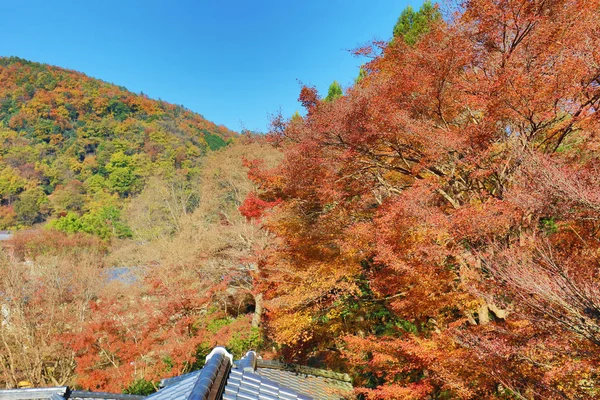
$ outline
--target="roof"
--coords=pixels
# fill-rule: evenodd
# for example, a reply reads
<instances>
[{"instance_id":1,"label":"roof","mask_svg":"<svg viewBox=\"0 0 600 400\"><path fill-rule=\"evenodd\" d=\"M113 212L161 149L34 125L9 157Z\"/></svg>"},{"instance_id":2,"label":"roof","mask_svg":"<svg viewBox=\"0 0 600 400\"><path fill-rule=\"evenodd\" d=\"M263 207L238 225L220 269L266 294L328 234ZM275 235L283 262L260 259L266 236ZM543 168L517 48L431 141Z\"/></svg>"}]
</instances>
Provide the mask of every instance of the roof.
<instances>
[{"instance_id":1,"label":"roof","mask_svg":"<svg viewBox=\"0 0 600 400\"><path fill-rule=\"evenodd\" d=\"M5 241L11 239L13 235L12 234L10 231L0 231L0 241Z\"/></svg>"},{"instance_id":2,"label":"roof","mask_svg":"<svg viewBox=\"0 0 600 400\"><path fill-rule=\"evenodd\" d=\"M230 367L226 381L221 381L222 393L217 393L222 397L205 397L226 400L242 399L247 400L274 400L278 399L293 400L338 400L352 395L353 388L350 377L346 374L340 374L323 370L272 361L265 361L257 357L256 353L251 351L246 354L242 359L234 362ZM165 379L161 382L162 389L147 398L147 400L193 400L191 387L204 378L212 379L218 373L211 365L223 361L213 361L213 357L217 357L221 360L225 357L231 358L224 348L215 348L212 353L207 356L207 363L202 370L173 378ZM205 385L206 389L203 393L216 392L214 386ZM205 371L208 367L211 372L207 375ZM227 369L223 366L221 372Z\"/></svg>"},{"instance_id":3,"label":"roof","mask_svg":"<svg viewBox=\"0 0 600 400\"><path fill-rule=\"evenodd\" d=\"M0 399L5 400L143 400L145 396L122 394L117 394L94 392L72 390L68 387L65 386L61 387L37 388L0 390Z\"/></svg>"},{"instance_id":4,"label":"roof","mask_svg":"<svg viewBox=\"0 0 600 400\"><path fill-rule=\"evenodd\" d=\"M266 361L258 359L256 372L263 377L276 381L289 388L308 395L314 399L325 400L336 400L341 398L341 395L347 395L352 393L353 389L350 377L346 374L340 374L329 371L287 364L281 363L274 361Z\"/></svg>"},{"instance_id":5,"label":"roof","mask_svg":"<svg viewBox=\"0 0 600 400\"><path fill-rule=\"evenodd\" d=\"M253 350L240 360L234 361L232 356L222 347L215 347L206 358L206 363L201 370L162 380L160 384L161 389L148 397L143 396L77 391L71 390L67 387L59 387L39 389L26 389L0 390L0 399L5 400L169 400L319 400L336 400L352 397L353 389L350 378L347 374L340 374L329 371L260 359Z\"/></svg>"}]
</instances>

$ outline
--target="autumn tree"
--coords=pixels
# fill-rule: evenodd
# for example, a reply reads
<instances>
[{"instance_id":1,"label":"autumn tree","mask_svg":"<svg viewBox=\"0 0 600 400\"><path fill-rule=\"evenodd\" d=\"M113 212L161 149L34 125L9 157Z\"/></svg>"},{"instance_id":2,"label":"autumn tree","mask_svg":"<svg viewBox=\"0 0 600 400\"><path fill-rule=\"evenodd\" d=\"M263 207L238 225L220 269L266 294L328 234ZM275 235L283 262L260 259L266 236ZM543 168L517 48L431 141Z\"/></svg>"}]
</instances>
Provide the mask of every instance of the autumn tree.
<instances>
[{"instance_id":1,"label":"autumn tree","mask_svg":"<svg viewBox=\"0 0 600 400\"><path fill-rule=\"evenodd\" d=\"M106 261L112 264L129 266L136 278L133 283L113 281L107 293L91 302L91 313L80 332L64 335L61 341L74 350L78 385L95 390L138 392L136 388L156 389L158 379L187 372L199 368L206 351L217 344L224 345L238 357L259 345L262 339L258 326L263 296L251 285L257 274L256 260L252 250L264 248L270 237L267 232L241 214L238 208L254 186L248 178L243 159L263 158L272 167L280 158L279 152L257 139L247 138L207 157L197 181L181 181L174 177L151 178L138 204L132 205L128 219L134 230L136 241L125 243L119 249L115 248ZM150 234L149 225L143 213L147 209L164 230L159 234ZM198 197L195 205L189 208L190 192Z\"/></svg>"},{"instance_id":2,"label":"autumn tree","mask_svg":"<svg viewBox=\"0 0 600 400\"><path fill-rule=\"evenodd\" d=\"M277 237L263 258L261 288L266 292L266 329L288 359L326 359L339 368L353 368L368 398L423 398L427 396L546 398L595 398L598 389L591 382L597 375L597 253L598 249L597 166L599 86L597 2L572 1L531 2L474 0L464 2L461 13L447 23L437 20L412 38L374 44L374 60L365 66L368 73L348 94L326 105L313 88L303 87L299 98L308 111L303 120L275 121L272 140L284 148L285 160L277 171L249 170L259 188L259 200L277 205L259 214L267 228ZM411 22L415 12L408 10L404 19Z\"/></svg>"},{"instance_id":3,"label":"autumn tree","mask_svg":"<svg viewBox=\"0 0 600 400\"><path fill-rule=\"evenodd\" d=\"M2 321L0 325L0 382L3 387L16 387L22 380L37 386L59 386L69 384L74 377L74 351L61 342L60 335L80 329L89 314L89 301L99 293L98 277L102 262L103 247L97 239L80 236L69 236L56 232L32 231L27 233L17 234L10 243L14 257L8 257L6 252L0 252L0 290L3 294L1 303L2 309Z\"/></svg>"}]
</instances>

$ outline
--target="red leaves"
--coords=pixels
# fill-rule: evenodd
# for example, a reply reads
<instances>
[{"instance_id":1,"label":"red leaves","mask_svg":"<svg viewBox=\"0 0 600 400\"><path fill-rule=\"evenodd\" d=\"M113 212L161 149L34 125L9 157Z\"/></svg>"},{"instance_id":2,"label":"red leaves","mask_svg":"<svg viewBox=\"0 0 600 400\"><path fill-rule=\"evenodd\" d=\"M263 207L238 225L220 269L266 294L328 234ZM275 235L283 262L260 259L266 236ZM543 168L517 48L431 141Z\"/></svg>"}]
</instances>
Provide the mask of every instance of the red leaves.
<instances>
[{"instance_id":1,"label":"red leaves","mask_svg":"<svg viewBox=\"0 0 600 400\"><path fill-rule=\"evenodd\" d=\"M313 87L303 86L300 93L298 100L306 110L310 113L316 106L318 104L319 98L317 90Z\"/></svg>"},{"instance_id":2,"label":"red leaves","mask_svg":"<svg viewBox=\"0 0 600 400\"><path fill-rule=\"evenodd\" d=\"M243 203L239 208L240 213L244 216L249 220L256 219L260 219L264 214L268 210L276 206L281 203L281 200L270 201L266 201L261 199L254 194L256 193L250 193L246 198Z\"/></svg>"}]
</instances>

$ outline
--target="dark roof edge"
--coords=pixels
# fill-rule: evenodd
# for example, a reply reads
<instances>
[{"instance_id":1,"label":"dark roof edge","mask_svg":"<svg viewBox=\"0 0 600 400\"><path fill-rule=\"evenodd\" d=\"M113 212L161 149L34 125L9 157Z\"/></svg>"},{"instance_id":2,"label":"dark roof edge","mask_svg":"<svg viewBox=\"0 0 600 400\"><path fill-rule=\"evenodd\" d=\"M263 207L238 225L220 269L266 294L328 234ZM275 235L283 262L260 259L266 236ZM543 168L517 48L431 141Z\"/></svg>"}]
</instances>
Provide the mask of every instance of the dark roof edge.
<instances>
[{"instance_id":1,"label":"dark roof edge","mask_svg":"<svg viewBox=\"0 0 600 400\"><path fill-rule=\"evenodd\" d=\"M285 363L273 360L265 360L258 358L256 364L256 368L262 368L277 369L310 375L338 380L345 382L352 383L351 377L347 374L334 372L327 370L292 364Z\"/></svg>"}]
</instances>

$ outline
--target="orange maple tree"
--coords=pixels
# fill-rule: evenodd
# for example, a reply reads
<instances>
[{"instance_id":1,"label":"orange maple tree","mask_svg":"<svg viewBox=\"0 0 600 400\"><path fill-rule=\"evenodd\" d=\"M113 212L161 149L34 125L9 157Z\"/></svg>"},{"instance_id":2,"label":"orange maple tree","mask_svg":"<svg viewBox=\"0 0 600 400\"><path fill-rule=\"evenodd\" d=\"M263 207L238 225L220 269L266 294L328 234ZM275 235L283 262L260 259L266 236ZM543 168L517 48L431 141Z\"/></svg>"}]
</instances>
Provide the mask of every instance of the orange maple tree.
<instances>
[{"instance_id":1,"label":"orange maple tree","mask_svg":"<svg viewBox=\"0 0 600 400\"><path fill-rule=\"evenodd\" d=\"M276 119L272 139L285 150L285 159L279 170L250 173L260 188L258 195L266 202L279 202L263 223L278 239L262 257L260 287L266 294L266 329L288 359L323 359L331 365L353 370L367 398L424 398L428 396L452 396L462 398L592 398L598 395L600 312L599 270L600 234L599 156L600 58L600 3L595 0L470 0L448 21L436 21L413 46L399 40L358 50L375 58L365 66L366 76L342 97L328 103L319 99L316 89L304 86L299 97L308 112L304 118ZM250 217L262 214L255 196L244 205Z\"/></svg>"}]
</instances>

